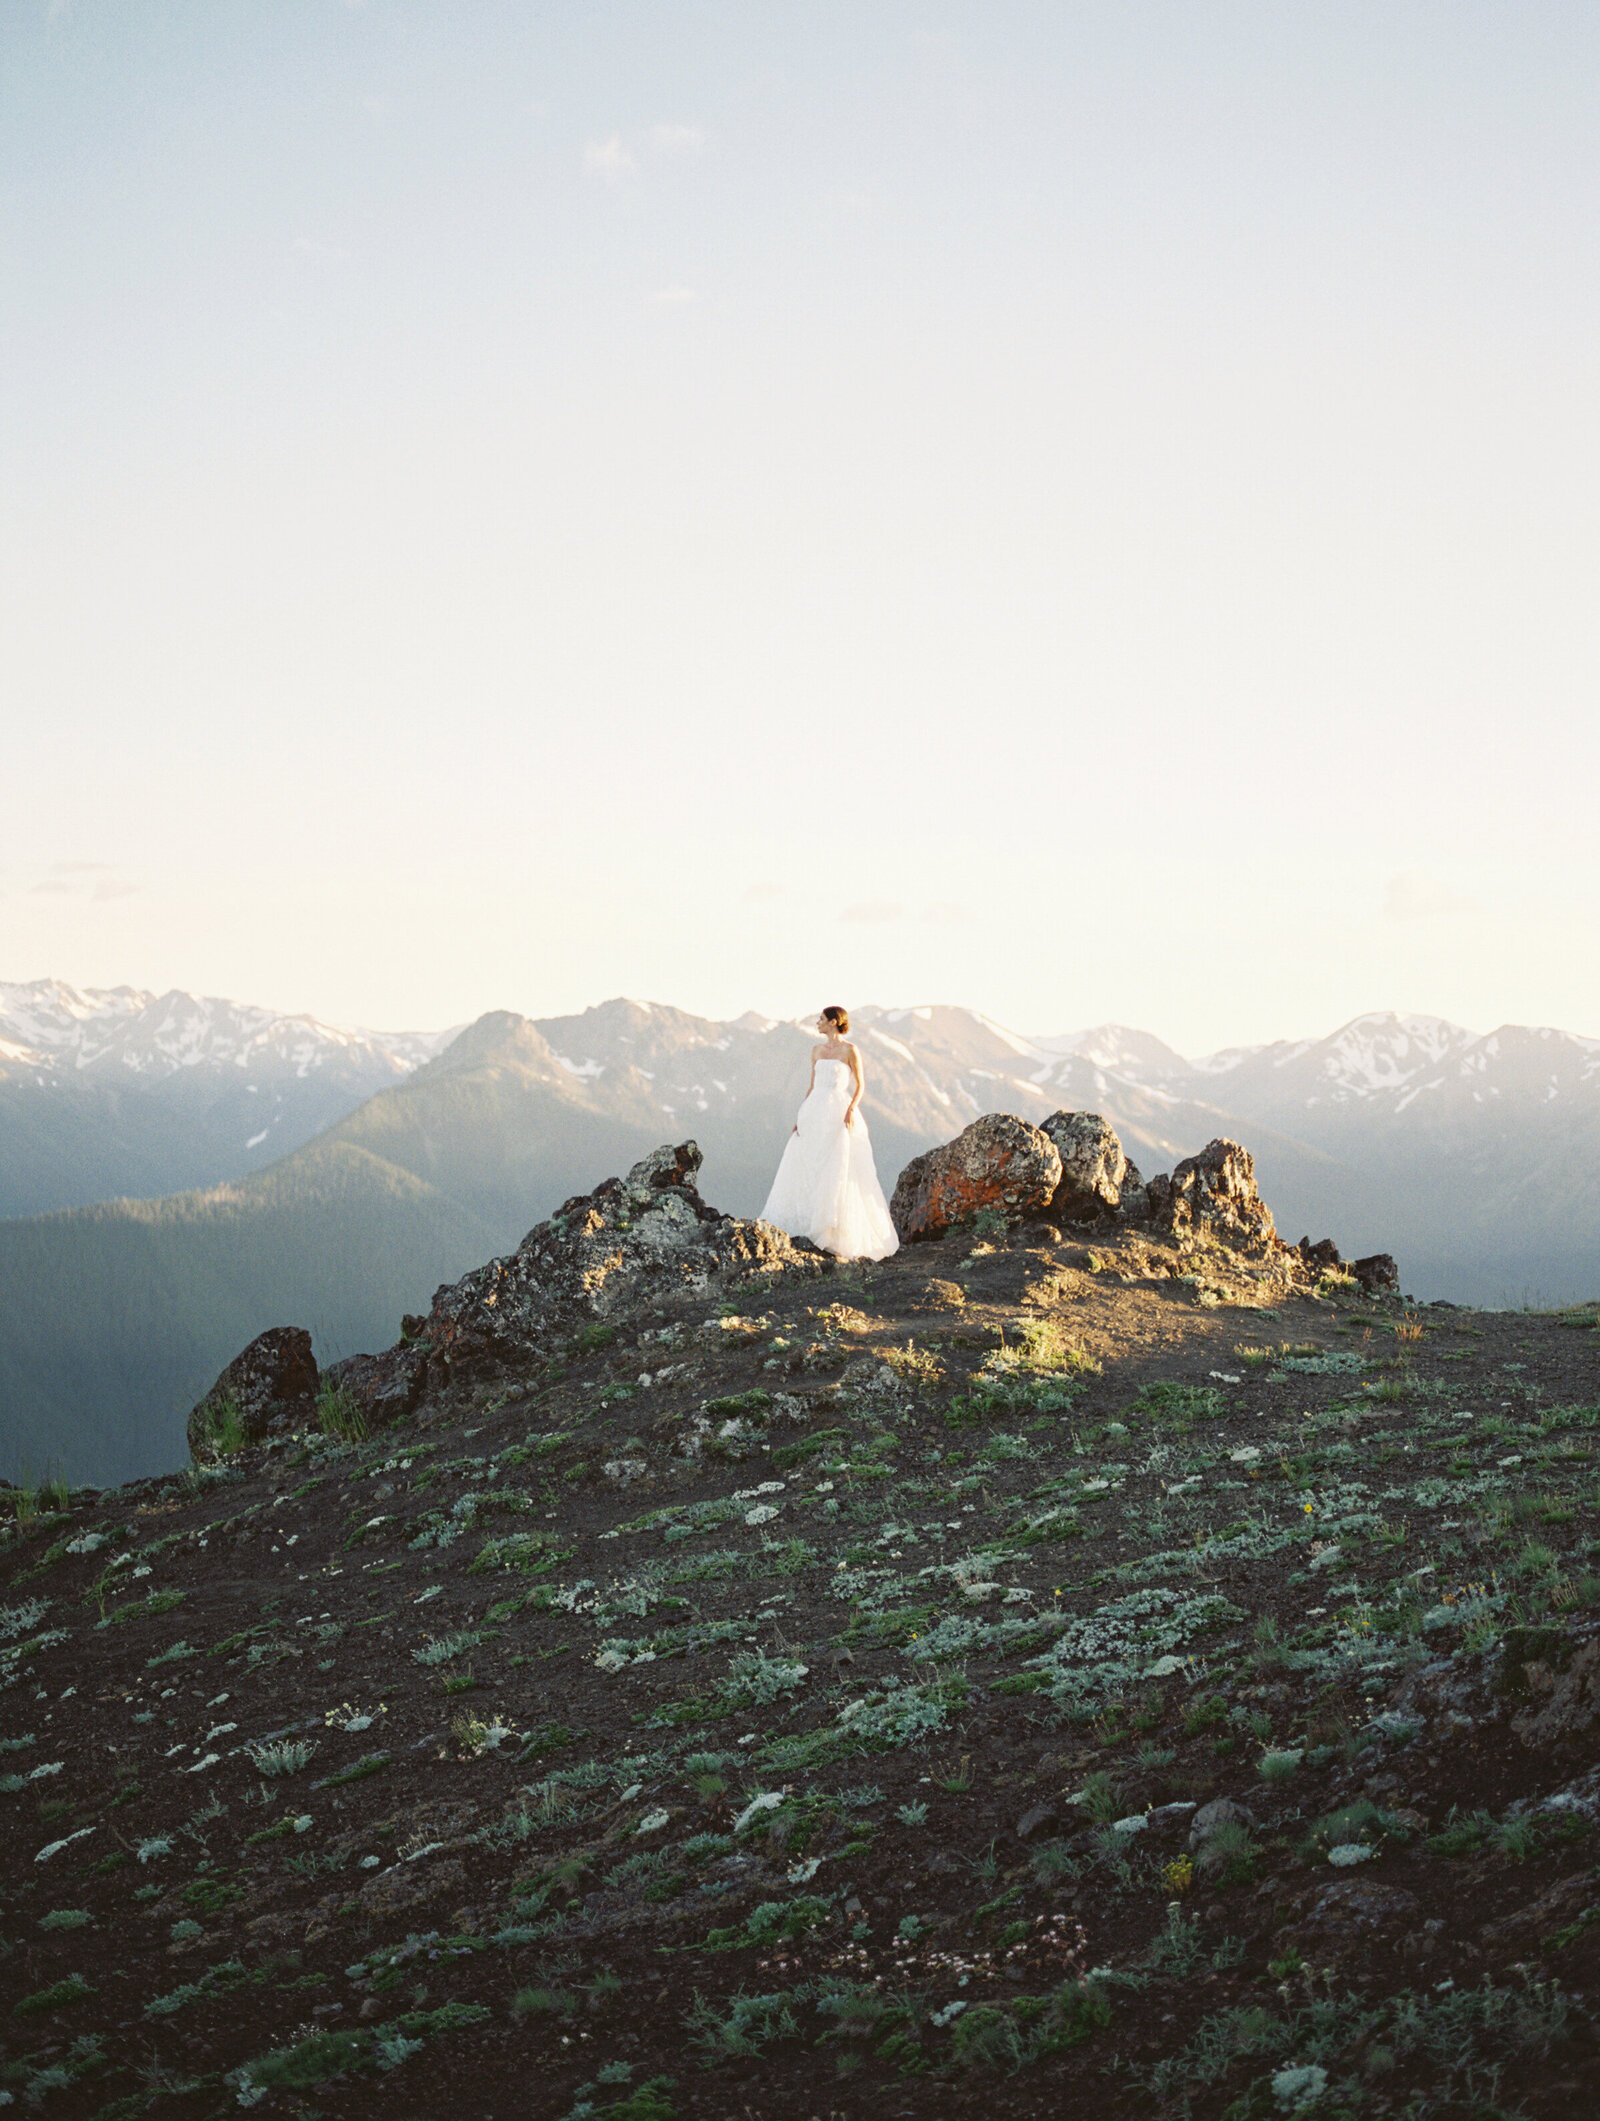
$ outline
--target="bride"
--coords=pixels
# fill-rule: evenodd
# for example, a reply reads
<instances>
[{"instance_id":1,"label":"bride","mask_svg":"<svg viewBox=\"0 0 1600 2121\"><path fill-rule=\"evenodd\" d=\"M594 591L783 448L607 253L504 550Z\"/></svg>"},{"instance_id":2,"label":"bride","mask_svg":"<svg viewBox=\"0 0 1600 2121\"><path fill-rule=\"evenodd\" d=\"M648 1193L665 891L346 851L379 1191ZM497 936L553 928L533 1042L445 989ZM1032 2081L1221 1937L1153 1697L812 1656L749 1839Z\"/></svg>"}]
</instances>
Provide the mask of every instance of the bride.
<instances>
[{"instance_id":1,"label":"bride","mask_svg":"<svg viewBox=\"0 0 1600 2121\"><path fill-rule=\"evenodd\" d=\"M825 1008L815 1025L821 1042L813 1047L810 1083L760 1218L796 1236L803 1236L842 1259L882 1259L898 1250L898 1240L875 1168L868 1129L858 1110L865 1085L859 1050L847 1040L849 1013L837 1005Z\"/></svg>"}]
</instances>

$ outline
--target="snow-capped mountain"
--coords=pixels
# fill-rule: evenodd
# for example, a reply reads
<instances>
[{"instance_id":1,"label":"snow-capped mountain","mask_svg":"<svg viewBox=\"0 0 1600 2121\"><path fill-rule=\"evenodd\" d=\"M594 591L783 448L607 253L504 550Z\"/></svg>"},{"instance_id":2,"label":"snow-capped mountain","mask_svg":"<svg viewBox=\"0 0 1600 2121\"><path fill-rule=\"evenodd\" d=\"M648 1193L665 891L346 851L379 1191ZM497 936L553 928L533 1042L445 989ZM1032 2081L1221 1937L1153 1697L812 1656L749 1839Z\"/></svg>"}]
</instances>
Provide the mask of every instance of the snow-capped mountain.
<instances>
[{"instance_id":1,"label":"snow-capped mountain","mask_svg":"<svg viewBox=\"0 0 1600 2121\"><path fill-rule=\"evenodd\" d=\"M1484 1036L1434 1016L1375 1012L1356 1017L1325 1038L1230 1048L1187 1062L1147 1035L1113 1025L1037 1043L1049 1050L1092 1059L1112 1077L1161 1094L1179 1094L1317 1136L1327 1128L1340 1133L1415 1109L1417 1119L1454 1116L1465 1106L1537 1104L1575 1098L1589 1108L1600 1095L1600 1040L1547 1027L1503 1026Z\"/></svg>"},{"instance_id":2,"label":"snow-capped mountain","mask_svg":"<svg viewBox=\"0 0 1600 2121\"><path fill-rule=\"evenodd\" d=\"M57 1069L154 1081L183 1069L231 1067L256 1077L287 1071L302 1079L317 1071L384 1073L395 1080L439 1051L455 1032L391 1033L335 1028L305 1014L289 1015L218 998L201 998L176 990L160 995L126 986L109 989L76 989L54 979L18 984L0 982L0 1058L14 1067Z\"/></svg>"},{"instance_id":3,"label":"snow-capped mountain","mask_svg":"<svg viewBox=\"0 0 1600 2121\"><path fill-rule=\"evenodd\" d=\"M396 1083L447 1045L454 1032L392 1033L342 1029L311 1018L175 991L160 996L131 987L80 990L55 980L0 984L0 1216L43 1212L125 1194L158 1194L246 1174L304 1142L379 1090Z\"/></svg>"}]
</instances>

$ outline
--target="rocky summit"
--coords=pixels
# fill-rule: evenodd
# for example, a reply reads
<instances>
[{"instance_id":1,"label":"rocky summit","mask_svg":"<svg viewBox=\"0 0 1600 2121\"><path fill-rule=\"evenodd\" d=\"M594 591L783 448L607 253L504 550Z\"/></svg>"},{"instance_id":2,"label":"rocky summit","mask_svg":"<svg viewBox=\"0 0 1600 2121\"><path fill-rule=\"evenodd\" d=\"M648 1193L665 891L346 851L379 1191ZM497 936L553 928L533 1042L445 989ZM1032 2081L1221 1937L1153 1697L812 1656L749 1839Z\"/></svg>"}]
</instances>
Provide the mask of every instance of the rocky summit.
<instances>
[{"instance_id":1,"label":"rocky summit","mask_svg":"<svg viewBox=\"0 0 1600 2121\"><path fill-rule=\"evenodd\" d=\"M1600 1305L1492 1314L1405 1300L1393 1259L1279 1235L1244 1148L1227 1139L1145 1181L1096 1114L992 1115L909 1166L894 1191L900 1253L849 1265L701 1198L695 1145L665 1146L540 1222L514 1251L443 1288L388 1349L318 1368L305 1329L286 1323L244 1349L193 1411L185 1469L113 1490L0 1490L0 1795L6 1807L0 2102L47 2116L395 2115L409 2121L980 2115L1229 2121L1578 2116L1600 2111L1600 1542L1594 1540Z\"/></svg>"}]
</instances>

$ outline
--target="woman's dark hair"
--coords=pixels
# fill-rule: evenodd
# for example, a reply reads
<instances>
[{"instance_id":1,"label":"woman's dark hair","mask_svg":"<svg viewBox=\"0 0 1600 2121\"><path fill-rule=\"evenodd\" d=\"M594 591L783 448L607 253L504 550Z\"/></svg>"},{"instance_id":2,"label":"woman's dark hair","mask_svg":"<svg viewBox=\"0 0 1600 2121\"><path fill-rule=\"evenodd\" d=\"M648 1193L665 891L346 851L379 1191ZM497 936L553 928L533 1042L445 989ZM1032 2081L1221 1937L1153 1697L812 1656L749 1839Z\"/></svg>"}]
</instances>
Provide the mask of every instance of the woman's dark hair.
<instances>
[{"instance_id":1,"label":"woman's dark hair","mask_svg":"<svg viewBox=\"0 0 1600 2121\"><path fill-rule=\"evenodd\" d=\"M849 1032L849 1011L840 1005L829 1005L820 1012L824 1018L833 1022L836 1032L841 1036Z\"/></svg>"}]
</instances>

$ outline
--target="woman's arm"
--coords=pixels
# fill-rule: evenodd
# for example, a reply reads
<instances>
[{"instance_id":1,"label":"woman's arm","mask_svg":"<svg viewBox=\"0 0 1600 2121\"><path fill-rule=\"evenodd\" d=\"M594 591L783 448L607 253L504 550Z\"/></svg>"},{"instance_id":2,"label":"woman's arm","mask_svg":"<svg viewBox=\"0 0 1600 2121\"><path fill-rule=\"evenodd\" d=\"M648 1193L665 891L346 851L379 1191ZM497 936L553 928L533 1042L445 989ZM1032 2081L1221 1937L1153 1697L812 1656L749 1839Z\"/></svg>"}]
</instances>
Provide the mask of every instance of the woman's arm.
<instances>
[{"instance_id":1,"label":"woman's arm","mask_svg":"<svg viewBox=\"0 0 1600 2121\"><path fill-rule=\"evenodd\" d=\"M864 1078L860 1057L855 1045L848 1047L849 1063L854 1082L854 1089L844 1117L845 1128L852 1128L854 1115L864 1093Z\"/></svg>"}]
</instances>

